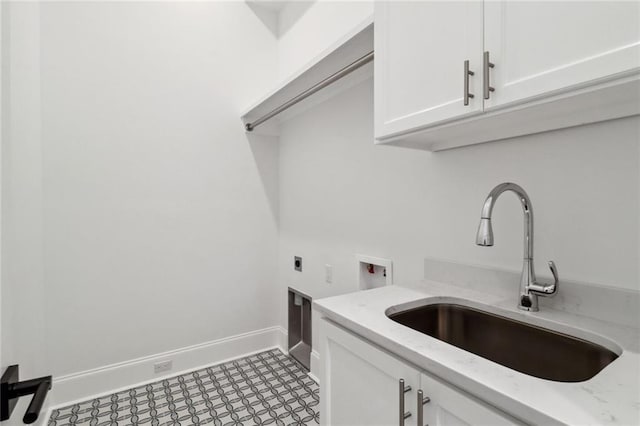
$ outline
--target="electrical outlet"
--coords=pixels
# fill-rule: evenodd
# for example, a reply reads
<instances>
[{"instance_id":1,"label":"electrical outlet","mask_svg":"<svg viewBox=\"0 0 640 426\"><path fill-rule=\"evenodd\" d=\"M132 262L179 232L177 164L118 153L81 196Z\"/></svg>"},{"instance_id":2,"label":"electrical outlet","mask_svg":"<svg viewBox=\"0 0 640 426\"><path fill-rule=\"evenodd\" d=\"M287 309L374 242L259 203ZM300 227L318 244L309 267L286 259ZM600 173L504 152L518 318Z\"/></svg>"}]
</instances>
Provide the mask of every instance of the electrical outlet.
<instances>
[{"instance_id":1,"label":"electrical outlet","mask_svg":"<svg viewBox=\"0 0 640 426\"><path fill-rule=\"evenodd\" d=\"M171 359L166 361L162 361L154 364L154 373L156 374L164 372L169 371L172 369L172 363Z\"/></svg>"},{"instance_id":2,"label":"electrical outlet","mask_svg":"<svg viewBox=\"0 0 640 426\"><path fill-rule=\"evenodd\" d=\"M302 258L298 256L295 256L294 259L294 270L301 272L302 270Z\"/></svg>"},{"instance_id":3,"label":"electrical outlet","mask_svg":"<svg viewBox=\"0 0 640 426\"><path fill-rule=\"evenodd\" d=\"M325 282L328 283L332 283L332 275L333 277L332 265L328 264L325 264Z\"/></svg>"}]
</instances>

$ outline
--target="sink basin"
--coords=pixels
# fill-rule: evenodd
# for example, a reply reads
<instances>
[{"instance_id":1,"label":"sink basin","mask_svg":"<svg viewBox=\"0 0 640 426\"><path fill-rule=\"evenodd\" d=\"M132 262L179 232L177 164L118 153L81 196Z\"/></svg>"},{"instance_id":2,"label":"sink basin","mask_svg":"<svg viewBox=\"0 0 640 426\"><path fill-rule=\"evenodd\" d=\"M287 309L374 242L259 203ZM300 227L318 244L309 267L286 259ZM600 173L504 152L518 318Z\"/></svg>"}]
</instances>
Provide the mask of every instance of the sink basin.
<instances>
[{"instance_id":1,"label":"sink basin","mask_svg":"<svg viewBox=\"0 0 640 426\"><path fill-rule=\"evenodd\" d=\"M405 326L512 369L535 377L562 382L580 382L590 379L618 357L616 353L600 345L575 337L462 305L447 303L436 303L387 315L390 319Z\"/></svg>"}]
</instances>

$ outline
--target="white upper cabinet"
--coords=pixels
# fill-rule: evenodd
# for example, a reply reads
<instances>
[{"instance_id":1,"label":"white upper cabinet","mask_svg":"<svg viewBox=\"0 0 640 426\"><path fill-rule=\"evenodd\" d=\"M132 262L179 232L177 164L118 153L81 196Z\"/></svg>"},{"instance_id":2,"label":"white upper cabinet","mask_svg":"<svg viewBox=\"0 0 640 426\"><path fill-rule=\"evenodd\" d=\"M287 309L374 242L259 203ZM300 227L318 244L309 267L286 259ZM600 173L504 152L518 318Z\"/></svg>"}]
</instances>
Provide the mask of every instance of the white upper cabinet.
<instances>
[{"instance_id":1,"label":"white upper cabinet","mask_svg":"<svg viewBox=\"0 0 640 426\"><path fill-rule=\"evenodd\" d=\"M485 6L484 44L495 66L490 72L491 85L496 89L485 102L485 109L525 101L533 97L570 90L585 84L618 77L625 73L637 72L640 66L640 1L569 1L565 2L551 1L522 2L518 1L486 1Z\"/></svg>"},{"instance_id":2,"label":"white upper cabinet","mask_svg":"<svg viewBox=\"0 0 640 426\"><path fill-rule=\"evenodd\" d=\"M482 111L481 81L481 71L483 48L483 2L408 2L382 1L375 4L375 87L376 137L383 137L463 116L476 114ZM473 96L466 106L464 100L464 82L468 77L469 93ZM469 61L469 68L474 75L464 75L465 61Z\"/></svg>"},{"instance_id":3,"label":"white upper cabinet","mask_svg":"<svg viewBox=\"0 0 640 426\"><path fill-rule=\"evenodd\" d=\"M640 114L640 1L547 1L481 0L464 2L427 0L418 2L381 1L375 3L375 135L377 142L435 151ZM472 97L465 106L466 81ZM468 60L473 75L464 73L464 63Z\"/></svg>"}]
</instances>

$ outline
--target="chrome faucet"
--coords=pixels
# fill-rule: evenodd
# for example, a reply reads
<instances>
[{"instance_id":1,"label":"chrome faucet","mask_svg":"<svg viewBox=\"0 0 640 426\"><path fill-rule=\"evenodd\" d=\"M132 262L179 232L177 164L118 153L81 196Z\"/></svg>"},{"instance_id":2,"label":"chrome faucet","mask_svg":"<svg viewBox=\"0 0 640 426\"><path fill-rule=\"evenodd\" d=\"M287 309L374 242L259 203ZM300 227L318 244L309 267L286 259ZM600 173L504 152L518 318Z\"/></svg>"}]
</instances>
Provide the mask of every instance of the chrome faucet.
<instances>
[{"instance_id":1,"label":"chrome faucet","mask_svg":"<svg viewBox=\"0 0 640 426\"><path fill-rule=\"evenodd\" d=\"M554 296L558 290L559 281L556 267L553 261L549 261L548 264L554 278L554 284L538 283L536 280L533 259L533 214L531 201L522 187L513 183L503 183L496 186L488 195L483 206L481 218L476 237L476 244L482 246L493 246L494 240L491 218L493 208L498 197L505 191L512 191L519 197L524 213L524 252L523 267L520 282L520 296L518 304L519 309L527 311L538 311L538 296Z\"/></svg>"}]
</instances>

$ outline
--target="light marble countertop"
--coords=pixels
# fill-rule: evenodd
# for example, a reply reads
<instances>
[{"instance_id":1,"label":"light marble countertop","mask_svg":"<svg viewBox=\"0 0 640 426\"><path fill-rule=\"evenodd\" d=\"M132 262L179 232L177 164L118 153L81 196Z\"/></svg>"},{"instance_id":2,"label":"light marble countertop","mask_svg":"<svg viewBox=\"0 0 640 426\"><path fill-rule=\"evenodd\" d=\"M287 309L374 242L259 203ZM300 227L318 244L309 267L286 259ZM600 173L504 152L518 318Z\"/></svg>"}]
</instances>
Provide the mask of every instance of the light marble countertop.
<instances>
[{"instance_id":1,"label":"light marble countertop","mask_svg":"<svg viewBox=\"0 0 640 426\"><path fill-rule=\"evenodd\" d=\"M435 281L423 280L407 286L391 286L316 300L314 306L322 315L416 366L468 392L529 424L612 425L640 425L640 331L635 328L556 310L541 308L540 312L531 313L517 310L515 296L506 297ZM576 383L555 382L526 375L493 362L392 321L386 315L386 310L396 311L435 302L453 302L463 300L463 304L586 339L602 345L621 355L592 379Z\"/></svg>"}]
</instances>

